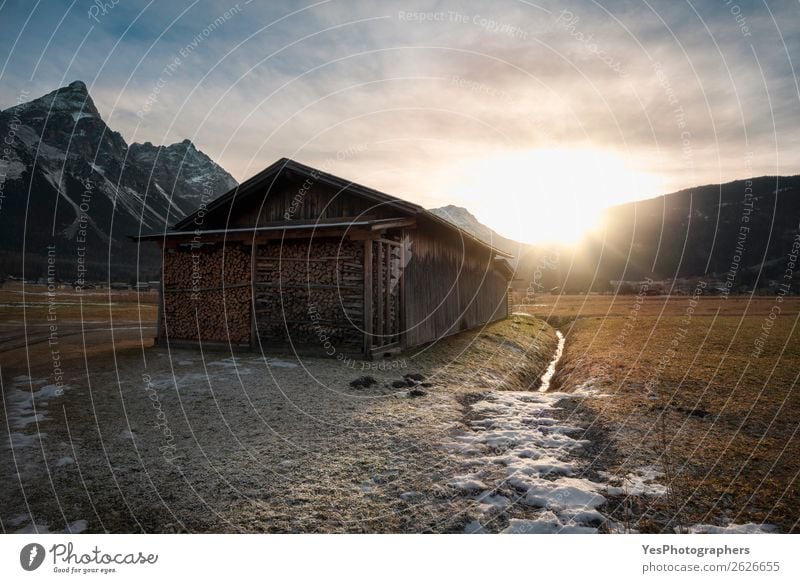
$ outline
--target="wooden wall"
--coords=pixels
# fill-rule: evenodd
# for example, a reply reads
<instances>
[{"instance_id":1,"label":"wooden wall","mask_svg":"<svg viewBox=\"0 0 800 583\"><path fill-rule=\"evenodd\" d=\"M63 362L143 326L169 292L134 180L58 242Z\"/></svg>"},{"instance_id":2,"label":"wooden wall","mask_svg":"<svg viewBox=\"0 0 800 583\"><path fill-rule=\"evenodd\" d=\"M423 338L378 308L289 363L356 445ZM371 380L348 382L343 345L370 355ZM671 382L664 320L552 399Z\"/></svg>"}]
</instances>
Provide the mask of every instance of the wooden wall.
<instances>
[{"instance_id":1,"label":"wooden wall","mask_svg":"<svg viewBox=\"0 0 800 583\"><path fill-rule=\"evenodd\" d=\"M506 317L508 313L507 293L508 279L494 266L494 257L490 251L430 224L421 223L418 229L409 232L413 241L407 252L412 256L405 269L406 304L405 308L406 346L414 346Z\"/></svg>"}]
</instances>

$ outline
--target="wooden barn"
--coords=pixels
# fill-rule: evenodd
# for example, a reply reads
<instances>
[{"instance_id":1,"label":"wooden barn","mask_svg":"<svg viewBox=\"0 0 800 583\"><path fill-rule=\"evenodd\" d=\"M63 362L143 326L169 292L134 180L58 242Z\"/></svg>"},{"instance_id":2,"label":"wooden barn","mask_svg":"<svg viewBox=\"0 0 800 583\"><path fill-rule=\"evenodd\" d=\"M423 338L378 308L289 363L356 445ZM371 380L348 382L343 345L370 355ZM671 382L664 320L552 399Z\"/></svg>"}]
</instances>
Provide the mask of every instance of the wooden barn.
<instances>
[{"instance_id":1,"label":"wooden barn","mask_svg":"<svg viewBox=\"0 0 800 583\"><path fill-rule=\"evenodd\" d=\"M162 233L136 237L140 241L157 241L163 249L163 268L157 342L237 345L266 350L274 347L333 356L362 354L368 358L390 354L509 316L508 287L513 274L505 253L419 206L283 158L234 189L214 200Z\"/></svg>"}]
</instances>

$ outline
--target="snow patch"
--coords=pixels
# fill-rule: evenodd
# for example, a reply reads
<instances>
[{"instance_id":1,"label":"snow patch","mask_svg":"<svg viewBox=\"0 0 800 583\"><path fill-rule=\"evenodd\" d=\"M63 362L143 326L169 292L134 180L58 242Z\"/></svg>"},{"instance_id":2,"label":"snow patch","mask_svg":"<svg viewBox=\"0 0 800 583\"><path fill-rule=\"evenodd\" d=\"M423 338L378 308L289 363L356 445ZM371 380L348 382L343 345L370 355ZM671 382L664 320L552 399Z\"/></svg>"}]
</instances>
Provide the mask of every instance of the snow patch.
<instances>
[{"instance_id":1,"label":"snow patch","mask_svg":"<svg viewBox=\"0 0 800 583\"><path fill-rule=\"evenodd\" d=\"M10 449L18 450L30 447L36 444L40 438L43 439L48 435L42 432L31 434L26 434L15 432L11 432L8 436L7 442Z\"/></svg>"},{"instance_id":2,"label":"snow patch","mask_svg":"<svg viewBox=\"0 0 800 583\"><path fill-rule=\"evenodd\" d=\"M579 393L496 391L485 394L483 399L471 405L472 412L479 416L469 424L472 431L456 435L446 448L462 460L462 468L470 472L452 477L448 485L476 501L477 525L482 518L505 513L513 507L512 499L537 510L534 519L518 520L512 519L506 533L582 533L597 532L604 524L611 531L616 525L597 510L607 502L607 496L662 496L667 489L656 481L661 475L655 467L641 467L622 478L605 474L602 481L593 481L580 476L581 467L577 454L589 443L582 437L583 429L557 419L558 403L564 400L596 396L596 392L587 383ZM497 467L505 477L491 483L490 476L497 473ZM479 488L484 490L482 494L474 495ZM518 493L513 496L506 495L509 491ZM467 529L477 526L471 522Z\"/></svg>"},{"instance_id":3,"label":"snow patch","mask_svg":"<svg viewBox=\"0 0 800 583\"><path fill-rule=\"evenodd\" d=\"M299 365L295 363L280 360L276 359L271 359L266 362L270 367L285 368L297 368Z\"/></svg>"},{"instance_id":4,"label":"snow patch","mask_svg":"<svg viewBox=\"0 0 800 583\"><path fill-rule=\"evenodd\" d=\"M17 160L8 160L2 169L3 180L15 180L21 177L26 168L25 164Z\"/></svg>"},{"instance_id":5,"label":"snow patch","mask_svg":"<svg viewBox=\"0 0 800 583\"><path fill-rule=\"evenodd\" d=\"M45 408L49 400L61 396L69 386L65 385L60 386L49 384L34 391L30 390L33 386L46 382L46 380L31 380L27 377L17 377L12 388L7 396L7 407L8 421L13 429L24 429L30 425L38 423L48 419ZM20 447L25 447L29 440L20 438ZM29 388L19 388L20 385L29 385ZM14 447L18 447L15 439Z\"/></svg>"},{"instance_id":6,"label":"snow patch","mask_svg":"<svg viewBox=\"0 0 800 583\"><path fill-rule=\"evenodd\" d=\"M409 491L407 492L401 493L399 497L404 501L409 502L413 501L420 498L421 494L416 491Z\"/></svg>"},{"instance_id":7,"label":"snow patch","mask_svg":"<svg viewBox=\"0 0 800 583\"><path fill-rule=\"evenodd\" d=\"M748 523L744 524L732 524L725 526L718 526L703 524L694 525L689 528L689 532L695 534L764 534L777 532L777 528L773 525L765 524Z\"/></svg>"},{"instance_id":8,"label":"snow patch","mask_svg":"<svg viewBox=\"0 0 800 583\"><path fill-rule=\"evenodd\" d=\"M503 534L589 534L596 533L598 529L574 524L563 524L554 513L547 511L535 519L527 520L511 519L507 528L500 533Z\"/></svg>"},{"instance_id":9,"label":"snow patch","mask_svg":"<svg viewBox=\"0 0 800 583\"><path fill-rule=\"evenodd\" d=\"M75 122L77 122L82 119L89 118L93 118L94 116L92 114L83 112L84 111L79 111L81 112L72 112L72 117Z\"/></svg>"},{"instance_id":10,"label":"snow patch","mask_svg":"<svg viewBox=\"0 0 800 583\"><path fill-rule=\"evenodd\" d=\"M666 495L668 487L656 481L663 476L663 472L652 466L645 466L632 471L622 478L609 476L609 483L612 484L608 489L608 494L612 496L651 496L658 497Z\"/></svg>"},{"instance_id":11,"label":"snow patch","mask_svg":"<svg viewBox=\"0 0 800 583\"><path fill-rule=\"evenodd\" d=\"M483 482L475 478L461 476L463 477L457 477L451 480L448 484L450 488L467 492L473 492L487 489L487 486Z\"/></svg>"},{"instance_id":12,"label":"snow patch","mask_svg":"<svg viewBox=\"0 0 800 583\"><path fill-rule=\"evenodd\" d=\"M84 532L88 527L88 521L81 519L82 520L77 520L71 523L65 528L64 533L69 534L78 534Z\"/></svg>"},{"instance_id":13,"label":"snow patch","mask_svg":"<svg viewBox=\"0 0 800 583\"><path fill-rule=\"evenodd\" d=\"M565 345L565 338L563 334L560 330L556 330L556 334L558 341L557 348L554 355L545 372L542 376L540 386L538 390L541 392L545 392L549 390L552 379L555 374L557 365L561 358L562 357Z\"/></svg>"},{"instance_id":14,"label":"snow patch","mask_svg":"<svg viewBox=\"0 0 800 583\"><path fill-rule=\"evenodd\" d=\"M514 486L526 491L524 503L528 505L561 511L566 510L573 511L577 510L595 509L606 502L606 498L598 493L604 486L600 484L584 479L562 477L554 481L550 481L539 478L528 480L514 478Z\"/></svg>"},{"instance_id":15,"label":"snow patch","mask_svg":"<svg viewBox=\"0 0 800 583\"><path fill-rule=\"evenodd\" d=\"M15 531L15 534L53 534L49 529L46 524L38 524L34 521L22 528Z\"/></svg>"}]
</instances>

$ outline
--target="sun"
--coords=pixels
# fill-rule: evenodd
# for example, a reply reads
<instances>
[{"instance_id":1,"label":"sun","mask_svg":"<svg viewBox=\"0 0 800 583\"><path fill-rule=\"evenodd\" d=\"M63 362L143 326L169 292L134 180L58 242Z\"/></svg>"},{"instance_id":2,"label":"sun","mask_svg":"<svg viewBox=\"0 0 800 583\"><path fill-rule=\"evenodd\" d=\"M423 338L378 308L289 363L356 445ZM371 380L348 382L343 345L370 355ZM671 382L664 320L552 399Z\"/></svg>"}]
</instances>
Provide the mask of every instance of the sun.
<instances>
[{"instance_id":1,"label":"sun","mask_svg":"<svg viewBox=\"0 0 800 583\"><path fill-rule=\"evenodd\" d=\"M441 196L466 207L482 222L502 235L524 243L534 244L547 243L574 244L597 225L603 210L616 204L652 197L662 192L664 183L661 177L631 168L623 157L613 152L587 149L548 149L515 152L457 164L458 168L450 174L452 181L441 191Z\"/></svg>"}]
</instances>

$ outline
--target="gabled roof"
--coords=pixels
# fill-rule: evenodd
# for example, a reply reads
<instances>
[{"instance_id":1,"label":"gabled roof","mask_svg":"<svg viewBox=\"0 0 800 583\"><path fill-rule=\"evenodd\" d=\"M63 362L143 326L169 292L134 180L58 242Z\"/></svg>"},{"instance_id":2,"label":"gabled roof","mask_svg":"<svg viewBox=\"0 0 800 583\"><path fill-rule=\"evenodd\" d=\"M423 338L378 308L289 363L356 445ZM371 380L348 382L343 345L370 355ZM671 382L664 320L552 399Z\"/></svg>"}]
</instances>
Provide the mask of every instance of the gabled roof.
<instances>
[{"instance_id":1,"label":"gabled roof","mask_svg":"<svg viewBox=\"0 0 800 583\"><path fill-rule=\"evenodd\" d=\"M253 195L263 195L267 186L275 182L282 172L292 171L300 175L310 177L317 181L362 197L371 201L392 207L403 213L413 216L419 216L457 233L465 239L476 243L503 257L513 257L513 255L497 248L441 217L428 211L419 205L333 175L287 158L282 158L228 192L218 197L203 209L206 214L236 199L241 200ZM174 226L172 232L193 229L195 218L200 211L198 210L179 221Z\"/></svg>"},{"instance_id":2,"label":"gabled roof","mask_svg":"<svg viewBox=\"0 0 800 583\"><path fill-rule=\"evenodd\" d=\"M205 229L198 232L204 235L257 235L261 233L300 230L317 231L321 234L328 230L355 229L361 228L374 231L390 228L412 226L416 223L414 218L405 217L401 218L369 219L360 219L343 221L340 219L307 221L282 221L255 227L243 227L216 229ZM198 231L190 230L171 230L164 232L129 237L134 241L155 241L169 239L183 239L196 236Z\"/></svg>"}]
</instances>

